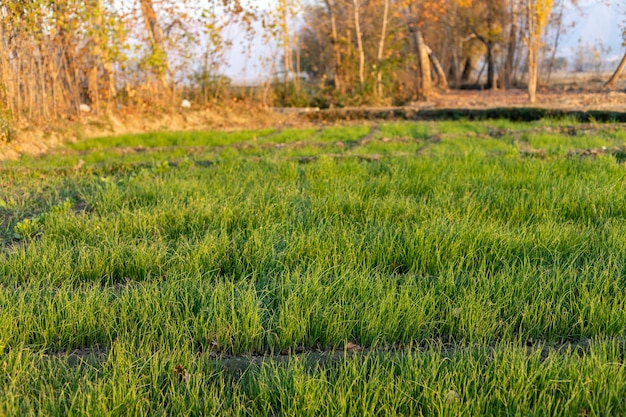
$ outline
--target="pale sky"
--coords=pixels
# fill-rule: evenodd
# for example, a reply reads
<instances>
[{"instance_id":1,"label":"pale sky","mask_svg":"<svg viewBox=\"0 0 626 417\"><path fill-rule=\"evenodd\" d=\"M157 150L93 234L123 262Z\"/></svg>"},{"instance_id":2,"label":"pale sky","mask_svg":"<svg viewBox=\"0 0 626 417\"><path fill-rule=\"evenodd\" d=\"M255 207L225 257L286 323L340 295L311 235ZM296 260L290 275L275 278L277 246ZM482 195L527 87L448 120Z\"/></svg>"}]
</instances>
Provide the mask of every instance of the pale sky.
<instances>
[{"instance_id":1,"label":"pale sky","mask_svg":"<svg viewBox=\"0 0 626 417\"><path fill-rule=\"evenodd\" d=\"M568 13L570 22L575 22L575 26L564 34L563 39L563 46L559 51L561 55L567 55L571 48L576 48L580 39L583 42L596 43L599 41L611 49L609 56L622 58L624 51L622 44L621 29L624 23L626 10L626 2L621 7L617 6L617 1L612 5L608 5L602 1L598 0L586 0L581 6L582 16L577 12L573 10Z\"/></svg>"}]
</instances>

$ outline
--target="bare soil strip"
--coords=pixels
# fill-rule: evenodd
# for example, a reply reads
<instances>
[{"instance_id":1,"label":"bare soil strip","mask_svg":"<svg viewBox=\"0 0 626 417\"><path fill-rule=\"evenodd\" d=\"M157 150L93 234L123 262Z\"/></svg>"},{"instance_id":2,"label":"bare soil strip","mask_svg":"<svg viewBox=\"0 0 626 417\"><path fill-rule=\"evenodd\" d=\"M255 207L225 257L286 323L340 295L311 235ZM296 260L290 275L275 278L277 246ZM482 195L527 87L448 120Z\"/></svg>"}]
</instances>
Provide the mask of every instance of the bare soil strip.
<instances>
[{"instance_id":1,"label":"bare soil strip","mask_svg":"<svg viewBox=\"0 0 626 417\"><path fill-rule=\"evenodd\" d=\"M217 367L231 374L237 375L251 369L259 368L265 365L285 365L295 360L310 368L314 368L318 366L331 366L347 358L355 357L376 356L397 359L412 355L419 355L431 353L438 353L445 357L461 353L468 353L486 350L492 352L496 349L493 345L485 344L472 344L437 341L431 341L427 343L416 342L403 345L376 347L362 347L349 341L343 348L335 348L319 346L299 346L285 349L277 353L272 351L254 352L234 355L214 350L207 352L200 351L197 355L209 355L212 359L212 363ZM530 340L525 342L528 356L539 353L543 361L550 355L574 355L583 356L587 354L594 342L588 338L578 340L570 340L554 344ZM66 361L69 366L97 366L107 360L110 352L108 348L99 346L93 346L69 350L64 350L45 353L44 358ZM186 370L178 365L173 371L184 377ZM626 339L618 341L621 351L626 351Z\"/></svg>"}]
</instances>

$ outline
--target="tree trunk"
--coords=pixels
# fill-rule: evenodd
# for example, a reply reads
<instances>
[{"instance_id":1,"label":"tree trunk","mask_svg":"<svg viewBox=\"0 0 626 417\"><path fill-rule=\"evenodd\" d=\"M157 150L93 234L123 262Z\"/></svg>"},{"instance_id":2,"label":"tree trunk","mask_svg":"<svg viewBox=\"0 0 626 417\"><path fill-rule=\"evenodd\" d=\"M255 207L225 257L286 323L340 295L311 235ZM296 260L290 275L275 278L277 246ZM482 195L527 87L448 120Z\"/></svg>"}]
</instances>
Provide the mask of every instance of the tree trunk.
<instances>
[{"instance_id":1,"label":"tree trunk","mask_svg":"<svg viewBox=\"0 0 626 417\"><path fill-rule=\"evenodd\" d=\"M355 32L357 39L357 44L359 59L359 81L361 86L363 86L365 79L365 56L363 46L362 38L362 34L360 26L360 0L353 0L354 17L355 27Z\"/></svg>"},{"instance_id":2,"label":"tree trunk","mask_svg":"<svg viewBox=\"0 0 626 417\"><path fill-rule=\"evenodd\" d=\"M546 84L550 84L551 77L558 47L561 32L561 28L563 16L564 6L565 0L561 0L560 8L559 13L557 20L557 24L555 40L550 60L548 67L548 73L547 77Z\"/></svg>"},{"instance_id":3,"label":"tree trunk","mask_svg":"<svg viewBox=\"0 0 626 417\"><path fill-rule=\"evenodd\" d=\"M517 22L517 0L511 0L511 6L510 17L511 19L510 30L508 39L507 52L506 58L504 64L504 69L502 73L502 83L505 88L507 88L511 86L513 70L515 62L515 58L517 46L517 33L518 29Z\"/></svg>"},{"instance_id":4,"label":"tree trunk","mask_svg":"<svg viewBox=\"0 0 626 417\"><path fill-rule=\"evenodd\" d=\"M13 83L11 79L9 67L11 51L10 41L9 37L5 33L4 25L0 23L0 41L3 47L0 51L0 102L5 103L7 109L11 114L14 112L13 105L14 102Z\"/></svg>"},{"instance_id":5,"label":"tree trunk","mask_svg":"<svg viewBox=\"0 0 626 417\"><path fill-rule=\"evenodd\" d=\"M340 74L341 70L341 52L339 48L338 37L335 12L333 5L330 0L325 0L329 15L331 27L331 40L333 48L333 54L334 60L333 64L334 80L334 85L337 90L341 93L343 93L343 85Z\"/></svg>"},{"instance_id":6,"label":"tree trunk","mask_svg":"<svg viewBox=\"0 0 626 417\"><path fill-rule=\"evenodd\" d=\"M382 75L382 63L384 55L384 46L386 35L388 15L389 5L389 0L385 0L384 7L383 16L383 20L377 58L377 89L376 91L379 98L383 96Z\"/></svg>"},{"instance_id":7,"label":"tree trunk","mask_svg":"<svg viewBox=\"0 0 626 417\"><path fill-rule=\"evenodd\" d=\"M169 70L169 64L167 55L163 47L163 33L153 6L153 0L140 0L141 4L142 12L149 37L153 54L158 54L162 60L161 64L163 68L157 68L157 73L161 82L165 88L168 85L167 78L167 73Z\"/></svg>"},{"instance_id":8,"label":"tree trunk","mask_svg":"<svg viewBox=\"0 0 626 417\"><path fill-rule=\"evenodd\" d=\"M528 94L530 103L536 103L537 74L538 70L537 59L537 50L535 46L531 43L529 43L528 60Z\"/></svg>"},{"instance_id":9,"label":"tree trunk","mask_svg":"<svg viewBox=\"0 0 626 417\"><path fill-rule=\"evenodd\" d=\"M423 38L422 31L418 28L416 28L415 33L416 41L418 52L418 57L420 69L421 83L421 94L427 101L432 95L432 83L430 61L428 50Z\"/></svg>"},{"instance_id":10,"label":"tree trunk","mask_svg":"<svg viewBox=\"0 0 626 417\"><path fill-rule=\"evenodd\" d=\"M528 15L527 19L528 29L528 85L527 89L530 103L536 103L537 74L538 70L538 63L537 61L539 45L536 25L537 25L536 18L533 6L533 2L531 0L527 0L527 9Z\"/></svg>"},{"instance_id":11,"label":"tree trunk","mask_svg":"<svg viewBox=\"0 0 626 417\"><path fill-rule=\"evenodd\" d=\"M439 61L430 48L429 48L429 57L437 75L438 81L437 83L439 88L445 91L449 89L447 78L444 70L442 66Z\"/></svg>"},{"instance_id":12,"label":"tree trunk","mask_svg":"<svg viewBox=\"0 0 626 417\"><path fill-rule=\"evenodd\" d=\"M291 40L289 35L288 26L288 18L289 12L288 5L286 0L280 0L281 16L281 22L283 38L283 55L284 77L284 83L286 87L289 83L291 74L293 70L292 58L291 53Z\"/></svg>"},{"instance_id":13,"label":"tree trunk","mask_svg":"<svg viewBox=\"0 0 626 417\"><path fill-rule=\"evenodd\" d=\"M604 85L605 88L614 88L614 86L626 66L626 53L625 53L616 70L611 77Z\"/></svg>"},{"instance_id":14,"label":"tree trunk","mask_svg":"<svg viewBox=\"0 0 626 417\"><path fill-rule=\"evenodd\" d=\"M92 61L88 73L88 95L91 102L91 106L97 111L99 104L99 88L98 77L100 70L100 66L103 61L102 56L101 28L102 24L103 0L95 0L92 8L90 17L93 34L92 39L93 48L92 53Z\"/></svg>"},{"instance_id":15,"label":"tree trunk","mask_svg":"<svg viewBox=\"0 0 626 417\"><path fill-rule=\"evenodd\" d=\"M461 83L464 84L469 82L472 74L475 70L475 64L470 56L465 59L461 76Z\"/></svg>"},{"instance_id":16,"label":"tree trunk","mask_svg":"<svg viewBox=\"0 0 626 417\"><path fill-rule=\"evenodd\" d=\"M301 50L300 39L297 31L295 34L294 44L296 45L295 55L296 61L294 68L295 74L295 85L296 91L300 91L300 84L301 62Z\"/></svg>"},{"instance_id":17,"label":"tree trunk","mask_svg":"<svg viewBox=\"0 0 626 417\"><path fill-rule=\"evenodd\" d=\"M497 80L495 68L495 59L493 50L494 46L493 42L489 41L487 43L486 41L487 53L486 59L487 63L487 86L493 90L497 90Z\"/></svg>"},{"instance_id":18,"label":"tree trunk","mask_svg":"<svg viewBox=\"0 0 626 417\"><path fill-rule=\"evenodd\" d=\"M106 79L107 86L106 91L107 111L111 111L113 107L114 101L116 94L115 80L115 76L113 68L113 65L108 59L104 66L104 71Z\"/></svg>"},{"instance_id":19,"label":"tree trunk","mask_svg":"<svg viewBox=\"0 0 626 417\"><path fill-rule=\"evenodd\" d=\"M536 92L538 77L538 56L543 31L547 23L551 12L552 4L552 0L526 0L527 9L528 39L528 93L530 102L535 104L536 98Z\"/></svg>"},{"instance_id":20,"label":"tree trunk","mask_svg":"<svg viewBox=\"0 0 626 417\"><path fill-rule=\"evenodd\" d=\"M432 95L432 83L430 61L428 48L425 43L419 26L412 22L413 18L413 6L411 2L407 2L408 22L408 30L413 36L417 53L420 75L420 92L421 98L428 100Z\"/></svg>"},{"instance_id":21,"label":"tree trunk","mask_svg":"<svg viewBox=\"0 0 626 417\"><path fill-rule=\"evenodd\" d=\"M460 84L460 80L459 61L457 52L454 46L451 55L451 63L449 69L448 75L454 83L455 88L458 88Z\"/></svg>"}]
</instances>

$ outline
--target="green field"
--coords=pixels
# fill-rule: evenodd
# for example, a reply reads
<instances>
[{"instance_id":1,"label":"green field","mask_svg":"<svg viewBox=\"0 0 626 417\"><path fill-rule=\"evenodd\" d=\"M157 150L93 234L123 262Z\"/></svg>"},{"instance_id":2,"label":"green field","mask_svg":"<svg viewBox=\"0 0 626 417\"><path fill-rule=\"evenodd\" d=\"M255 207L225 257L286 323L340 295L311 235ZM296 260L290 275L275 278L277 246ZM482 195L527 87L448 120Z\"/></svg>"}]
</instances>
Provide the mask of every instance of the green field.
<instances>
[{"instance_id":1,"label":"green field","mask_svg":"<svg viewBox=\"0 0 626 417\"><path fill-rule=\"evenodd\" d=\"M408 415L626 415L626 165L626 127L614 124L581 125L572 120L519 123L498 120L375 124L261 131L161 133L84 140L36 158L0 163L0 415L114 415L125 416L220 415L323 416Z\"/></svg>"}]
</instances>

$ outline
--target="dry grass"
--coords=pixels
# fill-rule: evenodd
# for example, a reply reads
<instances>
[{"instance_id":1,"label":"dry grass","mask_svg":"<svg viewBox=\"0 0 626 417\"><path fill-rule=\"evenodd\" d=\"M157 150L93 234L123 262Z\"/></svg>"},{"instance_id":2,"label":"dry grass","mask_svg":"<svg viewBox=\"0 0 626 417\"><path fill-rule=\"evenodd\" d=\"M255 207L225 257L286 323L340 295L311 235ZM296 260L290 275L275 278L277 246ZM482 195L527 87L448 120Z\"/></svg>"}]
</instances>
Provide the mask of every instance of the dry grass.
<instances>
[{"instance_id":1,"label":"dry grass","mask_svg":"<svg viewBox=\"0 0 626 417\"><path fill-rule=\"evenodd\" d=\"M216 105L200 109L183 110L179 109L162 110L124 111L115 114L99 116L91 115L75 121L57 122L50 125L27 125L15 126L15 137L8 143L0 143L0 160L17 159L21 154L34 155L41 155L54 148L83 139L106 136L153 132L205 130L231 130L245 128L260 129L275 126L294 124L294 116L277 114L259 105L243 102L231 102L226 105L220 106Z\"/></svg>"}]
</instances>

